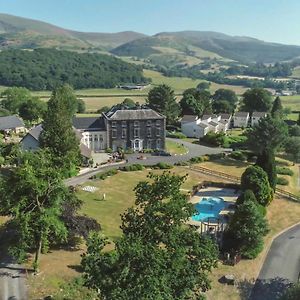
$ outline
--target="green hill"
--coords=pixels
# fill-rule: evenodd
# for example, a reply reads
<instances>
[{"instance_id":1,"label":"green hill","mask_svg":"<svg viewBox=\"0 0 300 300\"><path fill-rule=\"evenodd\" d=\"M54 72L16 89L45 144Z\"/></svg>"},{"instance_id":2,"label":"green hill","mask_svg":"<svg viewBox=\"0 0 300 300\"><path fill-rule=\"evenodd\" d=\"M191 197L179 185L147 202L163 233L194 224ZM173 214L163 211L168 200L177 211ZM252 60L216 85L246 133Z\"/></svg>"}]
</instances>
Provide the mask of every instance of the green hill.
<instances>
[{"instance_id":1,"label":"green hill","mask_svg":"<svg viewBox=\"0 0 300 300\"><path fill-rule=\"evenodd\" d=\"M99 50L106 51L123 44L145 36L144 34L128 31L117 33L87 33L74 31L65 29L40 21L4 14L0 14L0 48L19 48L32 49L42 47L54 47L59 49L76 50L85 50L97 48Z\"/></svg>"},{"instance_id":2,"label":"green hill","mask_svg":"<svg viewBox=\"0 0 300 300\"><path fill-rule=\"evenodd\" d=\"M183 31L179 32L160 33L150 37L145 37L119 46L111 51L113 54L121 56L134 56L152 61L154 55L164 56L164 52L160 51L159 47L170 48L177 51L179 55L184 55L187 57L194 57L199 59L203 59L215 57L216 59L220 58L238 61L242 63L257 62L269 63L288 60L300 56L300 46L287 45L265 42L257 39L246 37L238 37L226 35L221 33L200 31Z\"/></svg>"}]
</instances>

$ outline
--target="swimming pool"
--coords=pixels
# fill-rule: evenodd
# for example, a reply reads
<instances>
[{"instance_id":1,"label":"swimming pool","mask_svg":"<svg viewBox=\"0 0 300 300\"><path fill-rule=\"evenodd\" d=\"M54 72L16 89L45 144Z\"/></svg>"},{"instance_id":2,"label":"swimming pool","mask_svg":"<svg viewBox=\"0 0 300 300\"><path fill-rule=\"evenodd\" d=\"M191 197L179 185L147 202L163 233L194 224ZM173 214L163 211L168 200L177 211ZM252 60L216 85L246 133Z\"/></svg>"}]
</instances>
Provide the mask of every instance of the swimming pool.
<instances>
[{"instance_id":1,"label":"swimming pool","mask_svg":"<svg viewBox=\"0 0 300 300\"><path fill-rule=\"evenodd\" d=\"M208 221L209 219L212 221L215 219L219 218L219 212L225 208L225 201L221 198L213 197L209 197L211 198L202 198L195 206L196 211L197 209L197 213L192 216L192 220L197 221Z\"/></svg>"}]
</instances>

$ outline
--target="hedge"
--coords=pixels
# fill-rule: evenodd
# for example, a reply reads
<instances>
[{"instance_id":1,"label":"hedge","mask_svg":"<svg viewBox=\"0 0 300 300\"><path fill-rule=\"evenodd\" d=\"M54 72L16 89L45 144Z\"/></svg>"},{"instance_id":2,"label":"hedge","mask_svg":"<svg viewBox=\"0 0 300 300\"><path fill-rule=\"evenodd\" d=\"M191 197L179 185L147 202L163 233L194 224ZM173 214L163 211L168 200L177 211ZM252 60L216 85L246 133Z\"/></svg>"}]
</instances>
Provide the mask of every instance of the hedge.
<instances>
[{"instance_id":1,"label":"hedge","mask_svg":"<svg viewBox=\"0 0 300 300\"><path fill-rule=\"evenodd\" d=\"M94 175L89 178L92 179L96 179L105 180L107 177L115 175L118 173L118 170L114 169L110 169L112 170L109 170L105 172Z\"/></svg>"},{"instance_id":2,"label":"hedge","mask_svg":"<svg viewBox=\"0 0 300 300\"><path fill-rule=\"evenodd\" d=\"M281 177L277 177L276 183L279 185L288 185L289 183L289 181L285 178Z\"/></svg>"},{"instance_id":3,"label":"hedge","mask_svg":"<svg viewBox=\"0 0 300 300\"><path fill-rule=\"evenodd\" d=\"M171 138L182 139L186 138L186 135L182 134L184 133L178 132L167 132L167 137Z\"/></svg>"},{"instance_id":4,"label":"hedge","mask_svg":"<svg viewBox=\"0 0 300 300\"><path fill-rule=\"evenodd\" d=\"M284 175L293 176L294 172L290 169L285 167L276 167L276 170L277 174Z\"/></svg>"},{"instance_id":5,"label":"hedge","mask_svg":"<svg viewBox=\"0 0 300 300\"><path fill-rule=\"evenodd\" d=\"M136 171L140 171L144 169L144 166L140 164L132 164L134 165L125 166L119 169L126 172Z\"/></svg>"}]
</instances>

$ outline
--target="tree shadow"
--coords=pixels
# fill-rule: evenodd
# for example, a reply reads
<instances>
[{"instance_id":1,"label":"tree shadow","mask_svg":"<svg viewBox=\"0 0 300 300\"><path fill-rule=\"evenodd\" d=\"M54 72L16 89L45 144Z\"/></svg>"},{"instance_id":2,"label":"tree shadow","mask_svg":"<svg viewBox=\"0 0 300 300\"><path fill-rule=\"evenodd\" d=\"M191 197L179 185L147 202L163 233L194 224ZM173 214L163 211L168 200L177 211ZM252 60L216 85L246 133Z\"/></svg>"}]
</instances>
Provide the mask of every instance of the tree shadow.
<instances>
[{"instance_id":1,"label":"tree shadow","mask_svg":"<svg viewBox=\"0 0 300 300\"><path fill-rule=\"evenodd\" d=\"M284 278L278 277L266 280L258 279L254 282L253 280L247 280L241 281L237 284L237 288L239 292L240 296L242 300L275 300L279 299L284 293L292 284L290 281Z\"/></svg>"},{"instance_id":2,"label":"tree shadow","mask_svg":"<svg viewBox=\"0 0 300 300\"><path fill-rule=\"evenodd\" d=\"M77 271L75 272L82 273L83 271L83 267L80 265L67 265L67 267L71 269Z\"/></svg>"}]
</instances>

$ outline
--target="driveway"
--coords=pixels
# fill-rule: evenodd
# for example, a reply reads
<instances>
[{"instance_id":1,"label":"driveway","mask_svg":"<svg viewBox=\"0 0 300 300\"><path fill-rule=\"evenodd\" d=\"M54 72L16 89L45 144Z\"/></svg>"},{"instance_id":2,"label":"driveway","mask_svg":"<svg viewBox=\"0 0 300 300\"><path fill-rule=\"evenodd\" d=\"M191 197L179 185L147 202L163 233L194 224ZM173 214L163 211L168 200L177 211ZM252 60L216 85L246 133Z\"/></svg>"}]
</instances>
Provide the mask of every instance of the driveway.
<instances>
[{"instance_id":1,"label":"driveway","mask_svg":"<svg viewBox=\"0 0 300 300\"><path fill-rule=\"evenodd\" d=\"M0 300L26 300L27 298L26 294L25 277L24 269L22 266L8 262L2 262L0 265Z\"/></svg>"},{"instance_id":2,"label":"driveway","mask_svg":"<svg viewBox=\"0 0 300 300\"><path fill-rule=\"evenodd\" d=\"M143 160L137 159L141 154L137 154L127 155L128 162L126 164L125 162L117 165L111 165L103 166L86 173L66 180L65 183L69 186L73 186L84 183L86 181L92 176L99 173L122 166L130 165L137 163L144 165L152 165L156 164L160 162L165 162L173 165L178 162L185 161L189 160L190 158L204 155L213 154L217 154L229 150L222 148L217 148L209 147L180 140L181 139L173 139L167 138L167 139L184 145L188 149L188 153L182 155L164 156L154 156L150 154L143 154L143 156L147 158Z\"/></svg>"},{"instance_id":3,"label":"driveway","mask_svg":"<svg viewBox=\"0 0 300 300\"><path fill-rule=\"evenodd\" d=\"M250 299L253 300L274 300L279 299L285 289L292 283L298 282L300 269L300 224L279 235L273 242L265 260L252 292Z\"/></svg>"}]
</instances>

